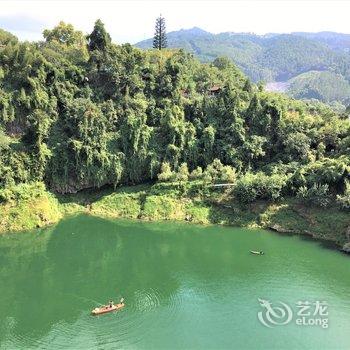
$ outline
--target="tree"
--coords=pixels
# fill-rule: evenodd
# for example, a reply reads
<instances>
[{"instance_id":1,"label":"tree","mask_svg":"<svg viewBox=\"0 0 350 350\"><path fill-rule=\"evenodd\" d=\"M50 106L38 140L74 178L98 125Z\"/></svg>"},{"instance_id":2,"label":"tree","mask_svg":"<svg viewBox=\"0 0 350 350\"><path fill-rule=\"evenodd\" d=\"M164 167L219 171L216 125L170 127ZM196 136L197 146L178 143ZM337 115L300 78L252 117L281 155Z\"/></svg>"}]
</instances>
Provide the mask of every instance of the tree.
<instances>
[{"instance_id":1,"label":"tree","mask_svg":"<svg viewBox=\"0 0 350 350\"><path fill-rule=\"evenodd\" d=\"M153 43L153 48L160 50L167 47L166 27L165 26L165 18L160 15L156 20L155 31Z\"/></svg>"},{"instance_id":2,"label":"tree","mask_svg":"<svg viewBox=\"0 0 350 350\"><path fill-rule=\"evenodd\" d=\"M43 35L47 42L51 42L55 41L61 44L69 46L74 45L81 47L85 44L86 46L86 41L82 32L78 31L75 31L73 25L64 23L66 22L61 21L58 25L51 30L44 30Z\"/></svg>"},{"instance_id":3,"label":"tree","mask_svg":"<svg viewBox=\"0 0 350 350\"><path fill-rule=\"evenodd\" d=\"M110 35L106 32L103 22L99 19L95 22L94 28L91 34L87 37L88 39L88 43L89 51L99 50L100 51L105 52L110 44L111 44L111 39Z\"/></svg>"}]
</instances>

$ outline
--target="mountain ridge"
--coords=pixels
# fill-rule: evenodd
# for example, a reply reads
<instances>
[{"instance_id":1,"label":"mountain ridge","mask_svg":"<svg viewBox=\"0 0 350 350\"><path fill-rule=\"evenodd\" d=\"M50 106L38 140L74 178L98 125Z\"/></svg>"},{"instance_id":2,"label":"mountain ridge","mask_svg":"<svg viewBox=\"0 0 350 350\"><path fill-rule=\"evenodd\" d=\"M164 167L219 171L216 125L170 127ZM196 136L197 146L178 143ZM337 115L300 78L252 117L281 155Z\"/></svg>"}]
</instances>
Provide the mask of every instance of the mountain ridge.
<instances>
[{"instance_id":1,"label":"mountain ridge","mask_svg":"<svg viewBox=\"0 0 350 350\"><path fill-rule=\"evenodd\" d=\"M321 32L302 32L257 34L248 32L239 33L235 32L225 32L214 34L197 27L176 31L168 32L168 44L170 48L181 48L193 54L203 62L210 62L221 55L229 58L254 82L263 81L268 82L284 82L311 71L326 71L342 76L350 86L350 34L325 31ZM146 39L134 45L142 49L152 48L152 39ZM293 95L302 98L307 98L311 95L309 91L303 91L296 93L294 90ZM338 101L345 106L347 99ZM336 79L325 79L331 84ZM329 101L320 99L321 101L329 103ZM308 89L307 85L303 84L304 88ZM332 87L327 86L327 90Z\"/></svg>"}]
</instances>

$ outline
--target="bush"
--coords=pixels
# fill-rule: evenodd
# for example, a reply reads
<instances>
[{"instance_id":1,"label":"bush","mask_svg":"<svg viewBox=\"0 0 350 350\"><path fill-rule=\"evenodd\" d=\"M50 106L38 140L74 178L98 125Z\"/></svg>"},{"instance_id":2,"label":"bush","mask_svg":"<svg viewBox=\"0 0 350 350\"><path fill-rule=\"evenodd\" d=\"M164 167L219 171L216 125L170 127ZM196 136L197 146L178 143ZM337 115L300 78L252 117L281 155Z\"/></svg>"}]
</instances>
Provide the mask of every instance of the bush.
<instances>
[{"instance_id":1,"label":"bush","mask_svg":"<svg viewBox=\"0 0 350 350\"><path fill-rule=\"evenodd\" d=\"M10 141L9 137L5 134L1 128L0 129L0 150L8 147L8 146L10 142Z\"/></svg>"},{"instance_id":2,"label":"bush","mask_svg":"<svg viewBox=\"0 0 350 350\"><path fill-rule=\"evenodd\" d=\"M92 204L92 210L97 213L104 215L116 217L138 218L141 211L141 198L140 193L133 193L129 194L125 193L112 193L111 195L105 196L103 198Z\"/></svg>"},{"instance_id":3,"label":"bush","mask_svg":"<svg viewBox=\"0 0 350 350\"><path fill-rule=\"evenodd\" d=\"M204 173L204 177L205 181L210 182L234 182L236 178L236 172L234 168L230 166L226 165L227 166L223 165L219 159L215 159L207 168Z\"/></svg>"},{"instance_id":4,"label":"bush","mask_svg":"<svg viewBox=\"0 0 350 350\"><path fill-rule=\"evenodd\" d=\"M319 184L314 184L310 189L305 186L300 187L297 193L297 197L301 199L304 202L308 204L313 204L317 206L324 207L326 207L329 203L330 199L329 194L329 187L327 184L323 185Z\"/></svg>"},{"instance_id":5,"label":"bush","mask_svg":"<svg viewBox=\"0 0 350 350\"><path fill-rule=\"evenodd\" d=\"M350 183L347 181L346 181L344 194L342 195L337 195L337 202L343 210L350 210Z\"/></svg>"},{"instance_id":6,"label":"bush","mask_svg":"<svg viewBox=\"0 0 350 350\"><path fill-rule=\"evenodd\" d=\"M202 168L198 166L198 167L191 172L189 176L190 179L193 180L199 179L203 178L203 172Z\"/></svg>"},{"instance_id":7,"label":"bush","mask_svg":"<svg viewBox=\"0 0 350 350\"><path fill-rule=\"evenodd\" d=\"M350 193L346 195L337 195L337 202L343 210L350 210Z\"/></svg>"},{"instance_id":8,"label":"bush","mask_svg":"<svg viewBox=\"0 0 350 350\"><path fill-rule=\"evenodd\" d=\"M0 189L0 202L23 201L42 196L45 194L45 184L38 182L34 182L36 183L15 185L4 189Z\"/></svg>"},{"instance_id":9,"label":"bush","mask_svg":"<svg viewBox=\"0 0 350 350\"><path fill-rule=\"evenodd\" d=\"M219 179L223 182L231 183L235 182L236 178L236 172L234 168L230 166L224 166L220 175L220 177Z\"/></svg>"},{"instance_id":10,"label":"bush","mask_svg":"<svg viewBox=\"0 0 350 350\"><path fill-rule=\"evenodd\" d=\"M276 199L280 198L282 191L286 185L286 181L287 177L282 175L277 174L269 176L261 172L255 174L251 173L247 173L240 178L237 182L234 188L233 193L240 203L245 204L252 202L258 199L276 200Z\"/></svg>"},{"instance_id":11,"label":"bush","mask_svg":"<svg viewBox=\"0 0 350 350\"><path fill-rule=\"evenodd\" d=\"M177 174L176 172L175 179L178 181L188 181L189 175L189 171L186 163L182 163L179 168Z\"/></svg>"},{"instance_id":12,"label":"bush","mask_svg":"<svg viewBox=\"0 0 350 350\"><path fill-rule=\"evenodd\" d=\"M158 179L163 182L170 181L173 177L174 174L173 173L171 170L170 164L167 162L163 162L161 166L161 173L158 174Z\"/></svg>"},{"instance_id":13,"label":"bush","mask_svg":"<svg viewBox=\"0 0 350 350\"><path fill-rule=\"evenodd\" d=\"M299 188L304 186L308 188L314 185L319 184L326 184L333 188L338 189L343 186L345 180L350 172L350 161L349 157L342 156L335 159L325 158L321 160L308 164L302 167L296 171L291 180L293 185L295 189L299 189Z\"/></svg>"},{"instance_id":14,"label":"bush","mask_svg":"<svg viewBox=\"0 0 350 350\"><path fill-rule=\"evenodd\" d=\"M183 200L178 199L171 197L167 195L160 195L158 196L152 195L146 197L142 214L142 217L151 220L179 220L183 219L185 215L183 211L183 207L184 205Z\"/></svg>"},{"instance_id":15,"label":"bush","mask_svg":"<svg viewBox=\"0 0 350 350\"><path fill-rule=\"evenodd\" d=\"M219 159L214 159L214 161L210 164L207 167L204 173L204 178L209 182L213 182L217 181L222 170L223 166L223 165Z\"/></svg>"}]
</instances>

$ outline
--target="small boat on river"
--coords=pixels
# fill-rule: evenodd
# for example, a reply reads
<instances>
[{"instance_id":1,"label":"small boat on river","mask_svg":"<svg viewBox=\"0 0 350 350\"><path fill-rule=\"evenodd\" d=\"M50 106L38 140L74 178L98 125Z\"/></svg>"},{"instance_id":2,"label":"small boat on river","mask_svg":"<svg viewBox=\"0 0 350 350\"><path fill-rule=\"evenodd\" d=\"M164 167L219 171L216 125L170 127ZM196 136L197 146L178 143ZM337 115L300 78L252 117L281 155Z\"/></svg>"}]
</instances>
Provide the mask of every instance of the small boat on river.
<instances>
[{"instance_id":1,"label":"small boat on river","mask_svg":"<svg viewBox=\"0 0 350 350\"><path fill-rule=\"evenodd\" d=\"M255 251L251 250L250 253L257 255L264 255L264 252L262 251Z\"/></svg>"},{"instance_id":2,"label":"small boat on river","mask_svg":"<svg viewBox=\"0 0 350 350\"><path fill-rule=\"evenodd\" d=\"M94 317L95 316L111 312L120 310L121 309L125 306L123 297L120 302L117 304L113 304L113 302L111 302L107 305L104 305L100 307L97 307L91 311L91 313Z\"/></svg>"}]
</instances>

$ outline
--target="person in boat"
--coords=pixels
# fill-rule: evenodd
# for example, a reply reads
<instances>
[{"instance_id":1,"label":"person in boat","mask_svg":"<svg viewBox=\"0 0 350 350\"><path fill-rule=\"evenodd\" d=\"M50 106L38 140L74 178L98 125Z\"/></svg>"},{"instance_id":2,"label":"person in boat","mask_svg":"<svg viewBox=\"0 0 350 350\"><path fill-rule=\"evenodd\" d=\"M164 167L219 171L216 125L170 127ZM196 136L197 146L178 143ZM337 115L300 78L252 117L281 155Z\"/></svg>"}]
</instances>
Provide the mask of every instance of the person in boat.
<instances>
[{"instance_id":1,"label":"person in boat","mask_svg":"<svg viewBox=\"0 0 350 350\"><path fill-rule=\"evenodd\" d=\"M110 300L108 305L110 309L111 308L114 306L114 302L111 300Z\"/></svg>"},{"instance_id":2,"label":"person in boat","mask_svg":"<svg viewBox=\"0 0 350 350\"><path fill-rule=\"evenodd\" d=\"M253 254L260 255L264 255L264 252L262 251L249 251Z\"/></svg>"}]
</instances>

